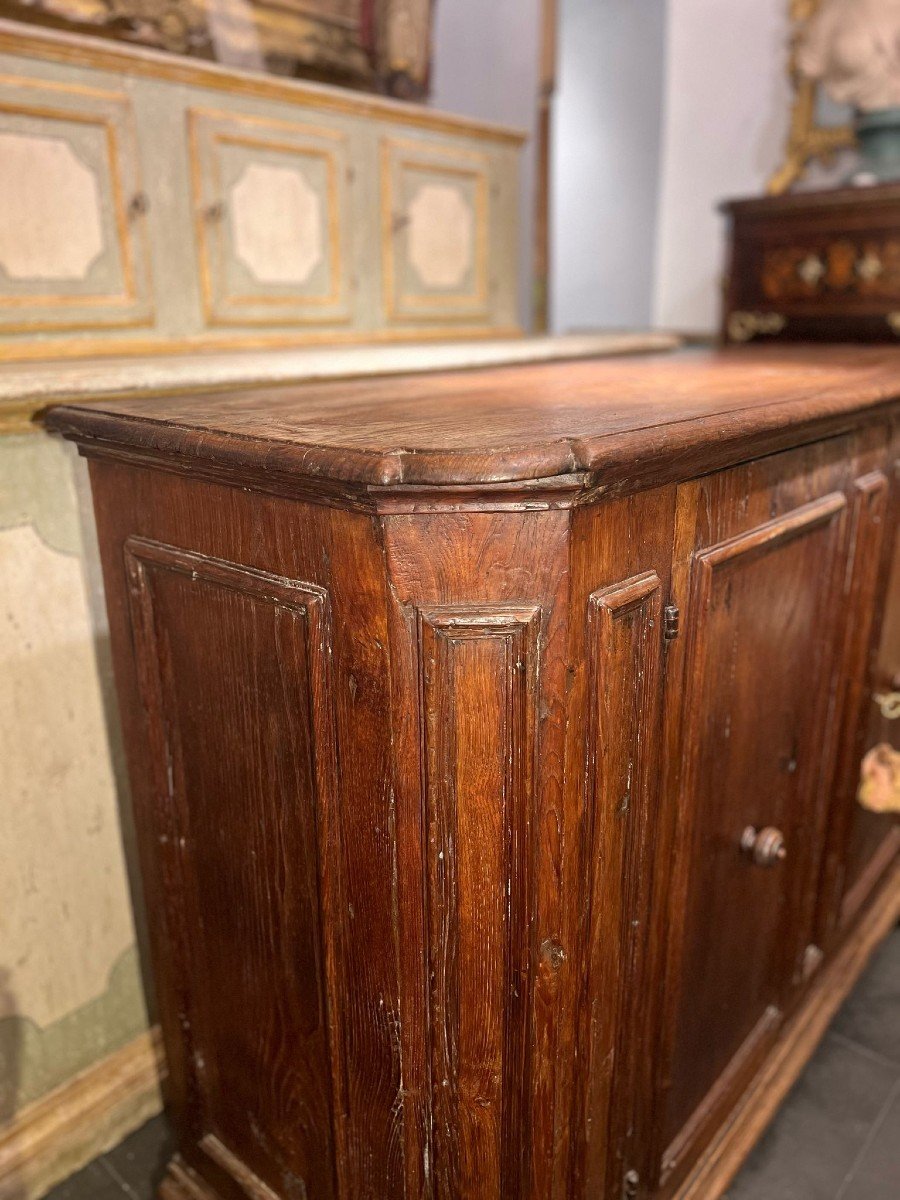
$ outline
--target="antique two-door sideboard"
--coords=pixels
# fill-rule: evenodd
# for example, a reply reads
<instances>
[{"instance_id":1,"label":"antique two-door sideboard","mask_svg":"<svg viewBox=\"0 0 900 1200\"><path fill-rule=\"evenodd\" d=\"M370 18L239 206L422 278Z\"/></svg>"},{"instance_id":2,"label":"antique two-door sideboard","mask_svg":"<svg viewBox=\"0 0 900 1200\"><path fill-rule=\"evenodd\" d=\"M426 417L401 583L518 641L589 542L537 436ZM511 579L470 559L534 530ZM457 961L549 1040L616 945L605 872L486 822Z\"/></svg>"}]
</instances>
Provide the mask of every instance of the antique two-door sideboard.
<instances>
[{"instance_id":1,"label":"antique two-door sideboard","mask_svg":"<svg viewBox=\"0 0 900 1200\"><path fill-rule=\"evenodd\" d=\"M58 407L46 419L89 457L121 709L129 758L179 1149L161 1191L166 1200L535 1200L719 1196L898 911L896 822L859 792L861 760L877 744L888 758L900 679L900 562L896 553L900 350L800 348L529 366Z\"/></svg>"}]
</instances>

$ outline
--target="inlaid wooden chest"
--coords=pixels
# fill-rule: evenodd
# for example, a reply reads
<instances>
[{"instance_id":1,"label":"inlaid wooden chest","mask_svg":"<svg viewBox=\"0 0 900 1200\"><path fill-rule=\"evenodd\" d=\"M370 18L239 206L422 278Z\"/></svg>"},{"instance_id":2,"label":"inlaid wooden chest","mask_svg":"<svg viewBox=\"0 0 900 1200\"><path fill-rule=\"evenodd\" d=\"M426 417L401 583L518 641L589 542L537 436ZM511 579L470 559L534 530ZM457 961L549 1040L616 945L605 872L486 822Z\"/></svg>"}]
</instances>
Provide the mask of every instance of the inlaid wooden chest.
<instances>
[{"instance_id":1,"label":"inlaid wooden chest","mask_svg":"<svg viewBox=\"0 0 900 1200\"><path fill-rule=\"evenodd\" d=\"M729 220L730 246L724 305L723 338L737 344L752 340L900 342L900 184L818 191L736 201L724 206Z\"/></svg>"},{"instance_id":2,"label":"inlaid wooden chest","mask_svg":"<svg viewBox=\"0 0 900 1200\"><path fill-rule=\"evenodd\" d=\"M900 558L897 553L900 350L827 348L521 367L290 387L237 395L125 400L51 410L49 427L77 441L90 463L120 701L128 749L179 1151L161 1191L166 1200L563 1200L719 1196L898 912L896 818L864 808L856 796L864 753L896 744Z\"/></svg>"}]
</instances>

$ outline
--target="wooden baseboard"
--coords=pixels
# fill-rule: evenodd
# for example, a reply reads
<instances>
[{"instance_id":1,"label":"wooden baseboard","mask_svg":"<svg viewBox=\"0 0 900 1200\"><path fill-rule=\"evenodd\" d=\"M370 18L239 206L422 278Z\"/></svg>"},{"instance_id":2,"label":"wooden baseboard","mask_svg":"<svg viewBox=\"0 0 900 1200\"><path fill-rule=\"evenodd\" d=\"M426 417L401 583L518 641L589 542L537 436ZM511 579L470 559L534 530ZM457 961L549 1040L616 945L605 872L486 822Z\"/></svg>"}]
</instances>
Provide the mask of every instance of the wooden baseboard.
<instances>
[{"instance_id":1,"label":"wooden baseboard","mask_svg":"<svg viewBox=\"0 0 900 1200\"><path fill-rule=\"evenodd\" d=\"M161 1109L160 1082L164 1073L161 1039L157 1028L140 1036L21 1111L0 1130L0 1200L37 1200L59 1181L117 1143Z\"/></svg>"},{"instance_id":2,"label":"wooden baseboard","mask_svg":"<svg viewBox=\"0 0 900 1200\"><path fill-rule=\"evenodd\" d=\"M217 1194L182 1162L181 1157L177 1155L169 1165L167 1175L159 1191L159 1200L218 1200Z\"/></svg>"},{"instance_id":3,"label":"wooden baseboard","mask_svg":"<svg viewBox=\"0 0 900 1200\"><path fill-rule=\"evenodd\" d=\"M673 1200L719 1200L780 1106L786 1095L812 1056L832 1020L865 969L873 953L900 918L900 867L899 863L891 871L874 901L832 959L824 965L804 1004L785 1026L778 1042L754 1081L717 1135L701 1161L674 1195Z\"/></svg>"}]
</instances>

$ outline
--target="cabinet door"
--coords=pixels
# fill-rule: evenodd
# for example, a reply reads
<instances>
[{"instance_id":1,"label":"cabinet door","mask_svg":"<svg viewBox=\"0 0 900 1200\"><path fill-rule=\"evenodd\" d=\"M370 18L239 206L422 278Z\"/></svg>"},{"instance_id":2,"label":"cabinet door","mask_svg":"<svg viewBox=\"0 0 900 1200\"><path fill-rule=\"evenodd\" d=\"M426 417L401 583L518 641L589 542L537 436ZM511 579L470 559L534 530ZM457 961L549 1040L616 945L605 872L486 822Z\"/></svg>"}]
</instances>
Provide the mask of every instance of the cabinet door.
<instances>
[{"instance_id":1,"label":"cabinet door","mask_svg":"<svg viewBox=\"0 0 900 1200\"><path fill-rule=\"evenodd\" d=\"M307 124L196 108L188 113L199 272L206 319L209 326L249 325L290 326L301 324L339 325L351 319L348 260L351 192L348 137L330 123Z\"/></svg>"},{"instance_id":2,"label":"cabinet door","mask_svg":"<svg viewBox=\"0 0 900 1200\"><path fill-rule=\"evenodd\" d=\"M491 161L486 154L460 146L426 144L386 136L381 143L382 231L382 263L385 315L389 324L442 321L487 322L490 314L489 258L491 247Z\"/></svg>"},{"instance_id":3,"label":"cabinet door","mask_svg":"<svg viewBox=\"0 0 900 1200\"><path fill-rule=\"evenodd\" d=\"M895 702L900 686L900 542L897 535L897 497L891 498L890 469L885 459L895 456L900 443L895 439L893 455L879 454L855 480L852 491L852 569L846 575L847 606L853 617L847 635L843 671L843 705L834 788L828 822L827 850L819 889L817 935L821 945L826 945L854 920L882 878L897 850L900 839L891 767L892 753L900 749L900 739Z\"/></svg>"},{"instance_id":4,"label":"cabinet door","mask_svg":"<svg viewBox=\"0 0 900 1200\"><path fill-rule=\"evenodd\" d=\"M867 699L862 761L854 764L853 789L850 810L850 829L845 851L840 916L843 925L853 919L883 875L900 846L900 825L896 809L878 811L882 799L876 794L865 795L862 775L878 769L878 747L900 751L900 729L892 697L885 694L900 692L900 541L895 534L892 540L893 554L881 632Z\"/></svg>"},{"instance_id":5,"label":"cabinet door","mask_svg":"<svg viewBox=\"0 0 900 1200\"><path fill-rule=\"evenodd\" d=\"M0 76L0 207L0 335L146 326L152 324L153 312L145 222L146 198L142 190L131 102L120 79L111 89L71 85L25 76Z\"/></svg>"},{"instance_id":6,"label":"cabinet door","mask_svg":"<svg viewBox=\"0 0 900 1200\"><path fill-rule=\"evenodd\" d=\"M655 1164L668 1190L677 1184L754 1072L776 1032L794 987L801 981L811 918L807 910L810 880L818 869L817 802L828 766L828 709L840 638L848 502L845 489L852 444L844 439L723 472L680 488L673 581L684 630L669 665L670 802L678 828L678 854L666 904L671 929L666 1100L660 1100L662 1161Z\"/></svg>"}]
</instances>

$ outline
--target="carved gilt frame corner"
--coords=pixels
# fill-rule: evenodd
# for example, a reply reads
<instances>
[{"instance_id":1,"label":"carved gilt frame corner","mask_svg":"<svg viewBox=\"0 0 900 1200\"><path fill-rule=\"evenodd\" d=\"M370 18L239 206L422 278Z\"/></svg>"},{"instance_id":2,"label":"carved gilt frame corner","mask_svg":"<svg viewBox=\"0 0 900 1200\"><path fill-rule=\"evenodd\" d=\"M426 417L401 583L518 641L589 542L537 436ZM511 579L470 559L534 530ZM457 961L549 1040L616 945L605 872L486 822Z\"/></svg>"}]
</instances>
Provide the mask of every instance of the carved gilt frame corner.
<instances>
[{"instance_id":1,"label":"carved gilt frame corner","mask_svg":"<svg viewBox=\"0 0 900 1200\"><path fill-rule=\"evenodd\" d=\"M794 91L785 160L768 181L767 190L770 194L780 194L792 186L803 174L809 162L815 159L827 159L838 151L854 144L854 133L851 125L828 127L816 124L817 83L800 77L796 62L796 51L800 35L804 27L821 5L822 0L790 0L791 42L789 71Z\"/></svg>"}]
</instances>

